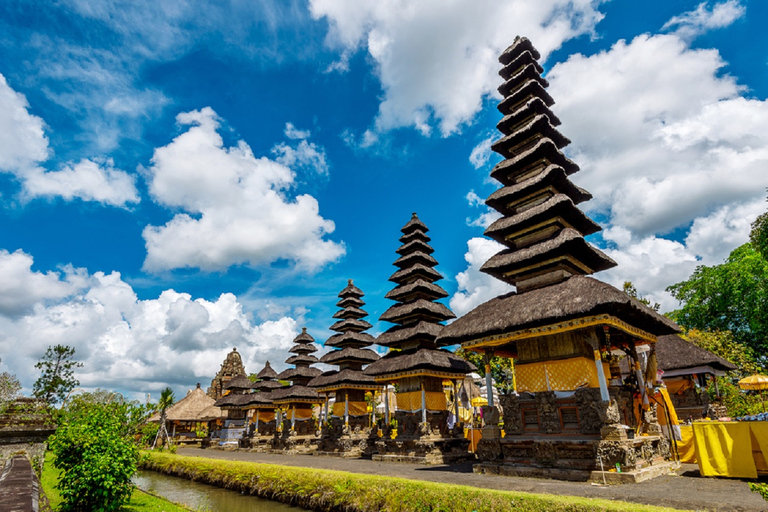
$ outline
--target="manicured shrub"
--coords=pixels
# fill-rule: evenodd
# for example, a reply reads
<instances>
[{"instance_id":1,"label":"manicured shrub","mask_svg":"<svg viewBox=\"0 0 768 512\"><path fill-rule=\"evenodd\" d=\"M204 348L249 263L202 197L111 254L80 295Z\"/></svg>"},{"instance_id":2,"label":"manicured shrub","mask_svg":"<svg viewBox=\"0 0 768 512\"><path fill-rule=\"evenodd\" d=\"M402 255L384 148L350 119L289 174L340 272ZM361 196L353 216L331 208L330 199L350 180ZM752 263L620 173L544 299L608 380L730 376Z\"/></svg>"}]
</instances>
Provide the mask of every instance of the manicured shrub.
<instances>
[{"instance_id":1,"label":"manicured shrub","mask_svg":"<svg viewBox=\"0 0 768 512\"><path fill-rule=\"evenodd\" d=\"M63 499L61 512L116 512L128 501L133 489L131 479L137 468L138 450L126 428L129 413L126 404L118 401L96 402L82 399L78 397L64 409L57 432L50 438L50 447L55 456L54 466L63 472L57 486Z\"/></svg>"}]
</instances>

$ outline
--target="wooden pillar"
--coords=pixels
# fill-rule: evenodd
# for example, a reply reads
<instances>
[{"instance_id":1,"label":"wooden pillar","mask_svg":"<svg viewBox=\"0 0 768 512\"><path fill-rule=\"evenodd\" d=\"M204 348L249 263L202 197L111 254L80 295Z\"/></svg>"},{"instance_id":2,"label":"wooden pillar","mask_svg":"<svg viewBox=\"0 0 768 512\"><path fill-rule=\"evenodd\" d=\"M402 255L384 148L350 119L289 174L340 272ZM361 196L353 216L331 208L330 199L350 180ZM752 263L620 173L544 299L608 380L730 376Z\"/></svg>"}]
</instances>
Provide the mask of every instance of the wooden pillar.
<instances>
[{"instance_id":1,"label":"wooden pillar","mask_svg":"<svg viewBox=\"0 0 768 512\"><path fill-rule=\"evenodd\" d=\"M594 351L594 358L596 366L599 386L602 401L610 401L610 397L608 389L607 382L605 375L600 352L597 348Z\"/></svg>"},{"instance_id":2,"label":"wooden pillar","mask_svg":"<svg viewBox=\"0 0 768 512\"><path fill-rule=\"evenodd\" d=\"M327 422L329 419L329 414L328 416L329 410L329 392L325 394L324 415L324 422Z\"/></svg>"},{"instance_id":3,"label":"wooden pillar","mask_svg":"<svg viewBox=\"0 0 768 512\"><path fill-rule=\"evenodd\" d=\"M344 406L345 404L344 413L344 418L345 426L348 426L349 420L349 406L348 395L348 391L346 391L345 394L345 399Z\"/></svg>"},{"instance_id":4,"label":"wooden pillar","mask_svg":"<svg viewBox=\"0 0 768 512\"><path fill-rule=\"evenodd\" d=\"M293 432L295 425L295 405L292 405L291 410L291 429Z\"/></svg>"},{"instance_id":5,"label":"wooden pillar","mask_svg":"<svg viewBox=\"0 0 768 512\"><path fill-rule=\"evenodd\" d=\"M276 410L276 431L278 432L282 432L282 409L278 407Z\"/></svg>"},{"instance_id":6,"label":"wooden pillar","mask_svg":"<svg viewBox=\"0 0 768 512\"><path fill-rule=\"evenodd\" d=\"M492 382L492 378L491 371L490 362L492 355L492 351L486 350L484 353L485 370L485 374L487 394L487 400L490 407L494 407L494 400Z\"/></svg>"},{"instance_id":7,"label":"wooden pillar","mask_svg":"<svg viewBox=\"0 0 768 512\"><path fill-rule=\"evenodd\" d=\"M257 434L259 430L259 414L260 410L259 409L255 409L254 412L256 416L256 423L255 427Z\"/></svg>"},{"instance_id":8,"label":"wooden pillar","mask_svg":"<svg viewBox=\"0 0 768 512\"><path fill-rule=\"evenodd\" d=\"M452 382L453 388L454 408L455 420L455 424L459 424L459 411L458 398L456 381L454 379Z\"/></svg>"},{"instance_id":9,"label":"wooden pillar","mask_svg":"<svg viewBox=\"0 0 768 512\"><path fill-rule=\"evenodd\" d=\"M424 382L422 377L421 384L421 399L422 419L422 423L426 423L427 421L427 413L426 404L425 387Z\"/></svg>"},{"instance_id":10,"label":"wooden pillar","mask_svg":"<svg viewBox=\"0 0 768 512\"><path fill-rule=\"evenodd\" d=\"M389 399L388 384L386 384L384 389L384 393L385 415L385 421L387 425L389 425L390 419Z\"/></svg>"}]
</instances>

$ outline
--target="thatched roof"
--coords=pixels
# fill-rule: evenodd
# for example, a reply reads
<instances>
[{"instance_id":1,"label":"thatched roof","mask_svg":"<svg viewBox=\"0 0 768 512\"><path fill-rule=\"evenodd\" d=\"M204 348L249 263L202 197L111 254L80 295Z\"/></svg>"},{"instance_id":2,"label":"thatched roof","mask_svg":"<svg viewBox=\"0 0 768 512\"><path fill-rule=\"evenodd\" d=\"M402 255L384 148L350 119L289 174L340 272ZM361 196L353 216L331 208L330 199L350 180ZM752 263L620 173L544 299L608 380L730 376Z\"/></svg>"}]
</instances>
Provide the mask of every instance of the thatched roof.
<instances>
[{"instance_id":1,"label":"thatched roof","mask_svg":"<svg viewBox=\"0 0 768 512\"><path fill-rule=\"evenodd\" d=\"M198 385L196 388L188 392L186 396L175 403L166 410L166 416L169 421L200 421L199 414L208 407L214 404L214 400L210 397ZM161 421L159 411L149 418L148 421L155 422Z\"/></svg>"},{"instance_id":2,"label":"thatched roof","mask_svg":"<svg viewBox=\"0 0 768 512\"><path fill-rule=\"evenodd\" d=\"M431 370L459 375L464 375L476 370L475 366L462 358L444 349L415 348L406 350L390 352L377 361L371 364L364 370L364 374L376 377L407 371L420 370Z\"/></svg>"},{"instance_id":3,"label":"thatched roof","mask_svg":"<svg viewBox=\"0 0 768 512\"><path fill-rule=\"evenodd\" d=\"M524 81L536 81L544 88L549 87L549 83L546 79L542 77L538 71L542 66L531 63L527 63L520 68L501 85L497 89L501 94L502 96L507 97L513 94L515 89Z\"/></svg>"},{"instance_id":4,"label":"thatched roof","mask_svg":"<svg viewBox=\"0 0 768 512\"><path fill-rule=\"evenodd\" d=\"M328 364L339 364L343 362L353 362L368 363L379 359L379 355L374 351L370 349L364 349L348 347L340 350L335 350L328 353L321 357L320 362Z\"/></svg>"},{"instance_id":5,"label":"thatched roof","mask_svg":"<svg viewBox=\"0 0 768 512\"><path fill-rule=\"evenodd\" d=\"M507 208L508 204L522 199L527 196L532 188L541 189L552 187L559 193L566 195L576 204L593 198L590 193L574 184L567 177L566 173L560 166L550 165L535 177L515 185L502 187L490 195L486 201L487 205L506 214L513 214Z\"/></svg>"},{"instance_id":6,"label":"thatched roof","mask_svg":"<svg viewBox=\"0 0 768 512\"><path fill-rule=\"evenodd\" d=\"M237 376L229 380L224 387L224 389L254 389L255 385L248 377L240 375L242 376Z\"/></svg>"},{"instance_id":7,"label":"thatched roof","mask_svg":"<svg viewBox=\"0 0 768 512\"><path fill-rule=\"evenodd\" d=\"M317 393L317 391L309 387L298 385L287 387L276 390L271 393L271 398L274 403L287 403L294 400L299 401L313 400L321 403L323 400Z\"/></svg>"},{"instance_id":8,"label":"thatched roof","mask_svg":"<svg viewBox=\"0 0 768 512\"><path fill-rule=\"evenodd\" d=\"M388 280L399 284L409 282L418 277L421 277L430 282L436 281L442 279L442 275L432 268L419 263L418 263L410 267L399 270L393 273Z\"/></svg>"},{"instance_id":9,"label":"thatched roof","mask_svg":"<svg viewBox=\"0 0 768 512\"><path fill-rule=\"evenodd\" d=\"M430 254L421 251L416 247L414 245L413 251L398 258L394 263L394 265L400 268L404 268L409 267L416 263L420 263L427 266L434 267L439 263ZM412 245L413 243L406 245Z\"/></svg>"},{"instance_id":10,"label":"thatched roof","mask_svg":"<svg viewBox=\"0 0 768 512\"><path fill-rule=\"evenodd\" d=\"M492 150L506 158L511 158L517 151L526 146L533 143L534 140L544 137L546 137L553 141L558 148L562 148L568 145L571 141L563 135L551 124L548 116L544 114L539 114L520 127L515 132L505 135L496 141L491 146Z\"/></svg>"},{"instance_id":11,"label":"thatched roof","mask_svg":"<svg viewBox=\"0 0 768 512\"><path fill-rule=\"evenodd\" d=\"M420 321L415 325L405 327L396 325L380 335L377 340L377 344L388 347L393 346L398 346L412 340L425 340L434 341L440 333L444 327L444 325L431 322Z\"/></svg>"},{"instance_id":12,"label":"thatched roof","mask_svg":"<svg viewBox=\"0 0 768 512\"><path fill-rule=\"evenodd\" d=\"M503 117L497 125L497 129L504 134L509 134L513 132L515 127L520 123L524 121L531 116L539 114L543 114L547 116L553 126L558 126L562 123L557 116L551 112L543 100L537 97L532 97L516 109Z\"/></svg>"},{"instance_id":13,"label":"thatched roof","mask_svg":"<svg viewBox=\"0 0 768 512\"><path fill-rule=\"evenodd\" d=\"M406 245L413 241L418 240L427 243L432 240L424 231L420 230L416 230L411 232L404 234L398 240L405 245L401 247L401 249Z\"/></svg>"},{"instance_id":14,"label":"thatched roof","mask_svg":"<svg viewBox=\"0 0 768 512\"><path fill-rule=\"evenodd\" d=\"M338 301L336 304L337 307L344 308L352 306L353 307L362 307L366 303L358 297L349 296L351 297L345 297Z\"/></svg>"},{"instance_id":15,"label":"thatched roof","mask_svg":"<svg viewBox=\"0 0 768 512\"><path fill-rule=\"evenodd\" d=\"M423 317L427 317L434 318L436 322L447 320L456 317L444 304L421 299L415 301L401 304L396 304L392 306L380 316L380 320L399 323L402 319L416 315Z\"/></svg>"},{"instance_id":16,"label":"thatched roof","mask_svg":"<svg viewBox=\"0 0 768 512\"><path fill-rule=\"evenodd\" d=\"M315 341L313 337L307 333L307 327L302 327L302 332L292 341L295 343L310 344Z\"/></svg>"},{"instance_id":17,"label":"thatched roof","mask_svg":"<svg viewBox=\"0 0 768 512\"><path fill-rule=\"evenodd\" d=\"M353 280L349 278L348 285L337 295L340 297L361 297L365 294L357 287L353 284Z\"/></svg>"},{"instance_id":18,"label":"thatched roof","mask_svg":"<svg viewBox=\"0 0 768 512\"><path fill-rule=\"evenodd\" d=\"M255 383L255 389L261 391L270 390L278 388L283 387L278 381L274 380L264 380Z\"/></svg>"},{"instance_id":19,"label":"thatched roof","mask_svg":"<svg viewBox=\"0 0 768 512\"><path fill-rule=\"evenodd\" d=\"M368 333L362 332L349 331L344 333L333 335L325 341L325 346L330 347L336 347L353 346L362 347L370 345L376 342L376 339Z\"/></svg>"},{"instance_id":20,"label":"thatched roof","mask_svg":"<svg viewBox=\"0 0 768 512\"><path fill-rule=\"evenodd\" d=\"M428 231L427 226L420 220L415 212L414 212L411 219L401 228L401 232L407 234L412 232L418 230L425 232Z\"/></svg>"},{"instance_id":21,"label":"thatched roof","mask_svg":"<svg viewBox=\"0 0 768 512\"><path fill-rule=\"evenodd\" d=\"M573 276L564 282L518 294L512 293L501 296L482 304L444 328L437 340L450 345L529 328L538 327L577 318L602 314L612 315L635 327L656 335L673 334L680 328L670 320L612 286L587 276Z\"/></svg>"},{"instance_id":22,"label":"thatched roof","mask_svg":"<svg viewBox=\"0 0 768 512\"><path fill-rule=\"evenodd\" d=\"M675 334L659 336L655 345L658 364L658 368L664 371L681 370L698 367L709 366L717 370L726 372L736 370L736 365L686 340Z\"/></svg>"},{"instance_id":23,"label":"thatched roof","mask_svg":"<svg viewBox=\"0 0 768 512\"><path fill-rule=\"evenodd\" d=\"M491 172L491 176L505 185L511 185L515 184L517 175L529 165L541 160L547 160L547 165L554 164L560 166L570 175L578 171L579 167L572 161L565 156L550 139L544 138L538 141L533 147L511 158L505 160L496 165Z\"/></svg>"},{"instance_id":24,"label":"thatched roof","mask_svg":"<svg viewBox=\"0 0 768 512\"><path fill-rule=\"evenodd\" d=\"M283 380L293 380L298 377L301 378L313 378L322 373L319 369L311 367L298 367L294 368L289 368L278 374L278 379Z\"/></svg>"},{"instance_id":25,"label":"thatched roof","mask_svg":"<svg viewBox=\"0 0 768 512\"><path fill-rule=\"evenodd\" d=\"M249 400L249 396L253 393L243 394L230 393L230 394L224 396L217 400L214 405L223 409L232 408L240 408L244 406Z\"/></svg>"},{"instance_id":26,"label":"thatched roof","mask_svg":"<svg viewBox=\"0 0 768 512\"><path fill-rule=\"evenodd\" d=\"M211 421L219 419L223 419L227 417L227 414L220 408L214 405L210 405L201 411L197 420L202 422L207 421Z\"/></svg>"},{"instance_id":27,"label":"thatched roof","mask_svg":"<svg viewBox=\"0 0 768 512\"><path fill-rule=\"evenodd\" d=\"M502 52L499 58L499 62L506 65L513 61L526 51L532 54L532 55L536 60L540 59L540 54L533 45L530 40L526 37L517 36L512 44Z\"/></svg>"},{"instance_id":28,"label":"thatched roof","mask_svg":"<svg viewBox=\"0 0 768 512\"><path fill-rule=\"evenodd\" d=\"M353 306L349 306L336 312L332 317L335 318L365 318L369 314L361 308Z\"/></svg>"},{"instance_id":29,"label":"thatched roof","mask_svg":"<svg viewBox=\"0 0 768 512\"><path fill-rule=\"evenodd\" d=\"M316 356L312 355L304 354L299 354L288 358L285 362L288 364L301 365L310 365L319 362L319 360Z\"/></svg>"},{"instance_id":30,"label":"thatched roof","mask_svg":"<svg viewBox=\"0 0 768 512\"><path fill-rule=\"evenodd\" d=\"M398 285L385 295L386 298L401 302L407 302L413 299L420 298L431 300L436 300L442 298L448 297L449 294L440 286L422 279L418 279L406 284Z\"/></svg>"},{"instance_id":31,"label":"thatched roof","mask_svg":"<svg viewBox=\"0 0 768 512\"><path fill-rule=\"evenodd\" d=\"M354 331L358 331L358 332L366 330L372 327L370 323L364 320L354 319L348 318L339 321L333 324L330 328L331 330L339 332Z\"/></svg>"},{"instance_id":32,"label":"thatched roof","mask_svg":"<svg viewBox=\"0 0 768 512\"><path fill-rule=\"evenodd\" d=\"M263 369L257 374L257 378L262 379L277 379L277 374L271 366L269 361L267 361Z\"/></svg>"},{"instance_id":33,"label":"thatched roof","mask_svg":"<svg viewBox=\"0 0 768 512\"><path fill-rule=\"evenodd\" d=\"M357 370L346 369L342 370L335 370L326 372L310 381L307 386L315 388L322 388L332 386L341 386L345 385L358 386L370 386L372 389L378 387L373 377L364 374L363 371Z\"/></svg>"},{"instance_id":34,"label":"thatched roof","mask_svg":"<svg viewBox=\"0 0 768 512\"><path fill-rule=\"evenodd\" d=\"M532 97L540 97L547 106L554 105L554 99L546 92L540 81L530 80L514 91L512 95L506 97L498 104L497 109L503 114L509 114L516 110L518 106Z\"/></svg>"},{"instance_id":35,"label":"thatched roof","mask_svg":"<svg viewBox=\"0 0 768 512\"><path fill-rule=\"evenodd\" d=\"M429 244L424 241L420 239L414 239L396 249L396 253L403 255L404 254L409 254L417 251L428 255L432 254L434 250Z\"/></svg>"}]
</instances>

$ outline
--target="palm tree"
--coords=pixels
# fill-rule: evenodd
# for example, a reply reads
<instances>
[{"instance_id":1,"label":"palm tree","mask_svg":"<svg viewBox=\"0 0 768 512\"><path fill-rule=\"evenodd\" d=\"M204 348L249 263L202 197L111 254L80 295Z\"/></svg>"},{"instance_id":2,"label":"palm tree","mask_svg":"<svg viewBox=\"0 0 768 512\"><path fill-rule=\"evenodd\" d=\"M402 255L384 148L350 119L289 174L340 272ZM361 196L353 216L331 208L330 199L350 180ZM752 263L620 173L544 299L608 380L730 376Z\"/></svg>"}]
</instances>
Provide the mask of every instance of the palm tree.
<instances>
[{"instance_id":1,"label":"palm tree","mask_svg":"<svg viewBox=\"0 0 768 512\"><path fill-rule=\"evenodd\" d=\"M168 442L169 437L166 426L167 417L166 410L176 401L171 387L167 387L161 392L157 407L160 411L160 428L153 444L153 448L156 446L158 437L162 438L161 446Z\"/></svg>"}]
</instances>

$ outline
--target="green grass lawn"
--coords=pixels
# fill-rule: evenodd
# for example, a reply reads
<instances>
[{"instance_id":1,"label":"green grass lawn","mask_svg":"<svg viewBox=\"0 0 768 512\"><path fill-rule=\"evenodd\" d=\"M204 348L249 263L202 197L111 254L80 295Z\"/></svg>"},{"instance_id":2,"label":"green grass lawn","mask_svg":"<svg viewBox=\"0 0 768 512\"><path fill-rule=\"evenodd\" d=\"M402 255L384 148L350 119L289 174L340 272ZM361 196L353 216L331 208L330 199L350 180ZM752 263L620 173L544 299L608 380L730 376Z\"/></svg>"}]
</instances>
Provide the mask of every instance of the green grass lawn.
<instances>
[{"instance_id":1,"label":"green grass lawn","mask_svg":"<svg viewBox=\"0 0 768 512\"><path fill-rule=\"evenodd\" d=\"M659 512L674 509L601 499L494 490L463 486L326 470L180 456L166 453L144 452L147 456L141 460L144 468L188 478L266 498L290 503L312 509L336 509L365 512L541 512L545 511L578 512Z\"/></svg>"},{"instance_id":2,"label":"green grass lawn","mask_svg":"<svg viewBox=\"0 0 768 512\"><path fill-rule=\"evenodd\" d=\"M130 500L122 509L123 512L190 512L187 508L172 503L164 499L156 497L136 489L133 494ZM48 498L52 508L54 511L58 510L62 500L58 490L55 487L59 479L60 471L53 466L54 456L50 453L46 453L45 462L41 478L41 485Z\"/></svg>"}]
</instances>

